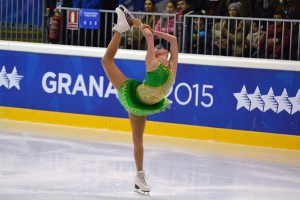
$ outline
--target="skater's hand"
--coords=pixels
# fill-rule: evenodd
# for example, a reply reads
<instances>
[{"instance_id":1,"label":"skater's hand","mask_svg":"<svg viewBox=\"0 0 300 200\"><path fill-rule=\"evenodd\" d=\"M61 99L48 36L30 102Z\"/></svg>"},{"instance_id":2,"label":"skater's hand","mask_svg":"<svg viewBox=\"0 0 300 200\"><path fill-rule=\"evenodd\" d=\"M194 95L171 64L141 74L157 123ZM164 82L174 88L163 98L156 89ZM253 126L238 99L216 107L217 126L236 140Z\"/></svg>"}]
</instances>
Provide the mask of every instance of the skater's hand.
<instances>
[{"instance_id":1,"label":"skater's hand","mask_svg":"<svg viewBox=\"0 0 300 200\"><path fill-rule=\"evenodd\" d=\"M146 28L148 28L153 34L154 31L150 26L146 24L142 24L140 28L142 30Z\"/></svg>"},{"instance_id":2,"label":"skater's hand","mask_svg":"<svg viewBox=\"0 0 300 200\"><path fill-rule=\"evenodd\" d=\"M161 39L160 32L159 31L155 31L154 29L153 33L155 37L159 39L160 37Z\"/></svg>"},{"instance_id":3,"label":"skater's hand","mask_svg":"<svg viewBox=\"0 0 300 200\"><path fill-rule=\"evenodd\" d=\"M132 22L135 26L139 28L143 23L138 19L137 18L133 18L132 21Z\"/></svg>"}]
</instances>

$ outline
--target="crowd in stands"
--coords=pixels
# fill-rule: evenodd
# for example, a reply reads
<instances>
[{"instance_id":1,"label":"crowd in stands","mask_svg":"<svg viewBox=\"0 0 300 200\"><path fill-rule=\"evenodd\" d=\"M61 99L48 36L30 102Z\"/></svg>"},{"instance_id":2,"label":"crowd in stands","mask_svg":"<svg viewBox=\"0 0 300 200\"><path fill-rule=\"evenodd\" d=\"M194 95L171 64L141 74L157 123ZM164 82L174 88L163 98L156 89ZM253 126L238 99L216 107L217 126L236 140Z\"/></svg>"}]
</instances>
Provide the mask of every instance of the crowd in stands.
<instances>
[{"instance_id":1,"label":"crowd in stands","mask_svg":"<svg viewBox=\"0 0 300 200\"><path fill-rule=\"evenodd\" d=\"M286 20L300 20L300 0L174 0L165 0L165 8L163 14L170 14L168 15L158 15L154 0L144 0L144 9L139 17L143 23L149 24L151 28L176 35L182 39L183 34L179 34L185 32L185 45L182 52L216 55L224 55L250 57L260 57L276 59L290 59L299 60L300 51L299 46L300 27L299 23L290 23ZM105 0L64 0L62 5L66 7L87 8L113 10L118 6L119 1ZM131 49L146 49L145 40L139 30L133 27L126 35L126 48ZM56 0L46 0L48 6L52 7ZM206 16L212 16L219 17L218 21ZM185 16L196 16L200 17L183 18ZM184 19L186 20L184 24L182 23ZM157 42L161 45L161 40ZM273 19L269 21L265 19ZM288 52L292 52L291 56ZM167 44L162 45L167 46Z\"/></svg>"},{"instance_id":2,"label":"crowd in stands","mask_svg":"<svg viewBox=\"0 0 300 200\"><path fill-rule=\"evenodd\" d=\"M290 23L287 21L282 21L282 19L293 19L300 20L300 1L296 0L223 0L217 1L201 0L188 2L187 0L178 0L177 5L178 10L184 3L188 9L183 9L183 14L195 14L200 16L200 18L194 18L193 22L187 22L191 27L191 34L187 26L187 35L193 35L187 38L186 46L184 52L193 53L220 55L228 55L235 56L268 58L277 59L288 59L299 60L300 53L299 46L299 31L300 27L299 23ZM201 15L210 15L224 17L230 17L221 19L212 23L209 19L202 18ZM235 17L242 17L250 20L243 20ZM265 19L273 19L273 21L269 21ZM189 40L193 40L191 43Z\"/></svg>"}]
</instances>

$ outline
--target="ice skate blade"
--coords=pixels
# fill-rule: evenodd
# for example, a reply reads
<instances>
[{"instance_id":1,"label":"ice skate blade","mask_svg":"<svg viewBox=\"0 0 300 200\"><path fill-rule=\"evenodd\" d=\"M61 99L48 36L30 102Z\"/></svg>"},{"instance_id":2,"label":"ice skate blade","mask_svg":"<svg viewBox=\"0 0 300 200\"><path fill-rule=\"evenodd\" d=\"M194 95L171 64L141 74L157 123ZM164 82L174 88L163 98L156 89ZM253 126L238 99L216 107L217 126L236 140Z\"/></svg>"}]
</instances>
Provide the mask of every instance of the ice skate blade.
<instances>
[{"instance_id":1,"label":"ice skate blade","mask_svg":"<svg viewBox=\"0 0 300 200\"><path fill-rule=\"evenodd\" d=\"M123 4L119 5L119 8L123 9L123 12L127 14L133 19L134 17L132 13L124 6L122 5Z\"/></svg>"},{"instance_id":2,"label":"ice skate blade","mask_svg":"<svg viewBox=\"0 0 300 200\"><path fill-rule=\"evenodd\" d=\"M134 193L135 192L142 195L146 196L150 196L150 192L146 191L143 191L139 189L134 189Z\"/></svg>"}]
</instances>

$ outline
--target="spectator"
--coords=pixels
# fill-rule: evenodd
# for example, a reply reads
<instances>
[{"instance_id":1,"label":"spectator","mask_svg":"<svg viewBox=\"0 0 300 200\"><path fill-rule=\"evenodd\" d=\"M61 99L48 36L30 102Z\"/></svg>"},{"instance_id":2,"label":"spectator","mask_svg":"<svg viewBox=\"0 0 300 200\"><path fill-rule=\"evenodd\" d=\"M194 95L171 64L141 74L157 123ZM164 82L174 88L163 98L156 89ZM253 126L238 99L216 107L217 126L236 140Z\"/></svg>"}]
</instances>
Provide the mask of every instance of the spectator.
<instances>
[{"instance_id":1,"label":"spectator","mask_svg":"<svg viewBox=\"0 0 300 200\"><path fill-rule=\"evenodd\" d=\"M177 7L178 11L182 12L183 15L188 14L192 14L194 12L191 8L189 2L186 0L178 0L177 3ZM183 17L182 15L181 17Z\"/></svg>"},{"instance_id":2,"label":"spectator","mask_svg":"<svg viewBox=\"0 0 300 200\"><path fill-rule=\"evenodd\" d=\"M163 15L157 22L155 26L155 31L158 31L171 34L174 35L175 25L175 17L171 17L170 15ZM177 12L177 9L176 4L173 0L169 0L166 5L166 7L164 11L165 14L173 14ZM161 44L166 49L168 49L168 43L161 39L158 39L154 42L157 44Z\"/></svg>"},{"instance_id":3,"label":"spectator","mask_svg":"<svg viewBox=\"0 0 300 200\"><path fill-rule=\"evenodd\" d=\"M208 0L206 0L206 6L205 15L209 15L216 16L218 12L218 8L220 1L218 0L214 1Z\"/></svg>"},{"instance_id":4,"label":"spectator","mask_svg":"<svg viewBox=\"0 0 300 200\"><path fill-rule=\"evenodd\" d=\"M178 14L177 12L178 21L181 22L183 22L184 15L193 14L194 12L195 11L191 10L190 5L187 1L188 0L178 0L177 2L177 6ZM180 27L179 30L182 30L182 27ZM182 25L180 23L178 24Z\"/></svg>"},{"instance_id":5,"label":"spectator","mask_svg":"<svg viewBox=\"0 0 300 200\"><path fill-rule=\"evenodd\" d=\"M218 15L221 16L228 16L229 14L228 10L226 10L230 4L235 3L241 3L242 6L241 6L238 17L248 17L252 16L252 0L220 0L219 6L218 9ZM247 20L245 24L246 30L250 29L250 24Z\"/></svg>"},{"instance_id":6,"label":"spectator","mask_svg":"<svg viewBox=\"0 0 300 200\"><path fill-rule=\"evenodd\" d=\"M257 0L255 4L254 5L253 14L252 16L256 18L273 18L274 13L277 8L280 4L280 1L278 0Z\"/></svg>"},{"instance_id":7,"label":"spectator","mask_svg":"<svg viewBox=\"0 0 300 200\"><path fill-rule=\"evenodd\" d=\"M212 30L213 32L214 38L213 43L214 41L213 49L212 53L215 55L225 55L242 56L243 54L243 47L242 45L244 37L244 24L242 20L233 19L231 20L222 20L214 25L214 30ZM228 7L228 12L230 17L239 17L242 5L240 2L236 2L238 3L231 3Z\"/></svg>"},{"instance_id":8,"label":"spectator","mask_svg":"<svg viewBox=\"0 0 300 200\"><path fill-rule=\"evenodd\" d=\"M191 18L187 18L186 23L186 27L183 28L183 23L184 15L189 15L194 13L193 9L192 11L189 2L186 0L178 0L177 3L177 7L178 13L177 11L178 25L178 29L177 27L178 33L177 37L179 41L179 49L182 50L181 44L182 44L183 35L183 31L186 31L186 35L189 36L191 35L191 28L193 24L193 23L191 20ZM186 43L188 46L191 42L190 39L192 38L188 37L187 37ZM188 48L184 48L184 52L189 52L189 46L186 47Z\"/></svg>"},{"instance_id":9,"label":"spectator","mask_svg":"<svg viewBox=\"0 0 300 200\"><path fill-rule=\"evenodd\" d=\"M157 21L158 21L159 17L158 15L154 15L150 14L156 12L156 9L154 0L145 0L144 3L144 11L146 14L141 16L140 19L143 24L148 24L153 30L155 26ZM127 40L128 48L132 49L136 49L145 50L146 48L146 42L145 38L138 27L133 27L132 33L131 31L128 35L128 36Z\"/></svg>"},{"instance_id":10,"label":"spectator","mask_svg":"<svg viewBox=\"0 0 300 200\"><path fill-rule=\"evenodd\" d=\"M190 9L194 11L196 13L207 15L217 15L218 4L220 3L220 0L191 0L190 3Z\"/></svg>"},{"instance_id":11,"label":"spectator","mask_svg":"<svg viewBox=\"0 0 300 200\"><path fill-rule=\"evenodd\" d=\"M289 18L289 13L291 5L292 0L281 0L281 2L279 6L278 5L277 10L280 10L284 12L287 19Z\"/></svg>"},{"instance_id":12,"label":"spectator","mask_svg":"<svg viewBox=\"0 0 300 200\"><path fill-rule=\"evenodd\" d=\"M279 58L287 59L288 57L288 52L290 36L290 28L288 24L284 22L280 21L281 20L285 18L285 15L283 11L277 10L274 14L274 19L278 19L278 21L276 21L268 27L268 29L266 35L262 38L262 42L260 44L260 49L265 49L263 48L267 49L260 52L259 53L260 57L264 57L274 59L281 59ZM265 52L267 52L266 56Z\"/></svg>"},{"instance_id":13,"label":"spectator","mask_svg":"<svg viewBox=\"0 0 300 200\"><path fill-rule=\"evenodd\" d=\"M262 30L261 29L261 25L259 21L253 21L252 24L252 28L249 32L247 36L245 41L245 45L246 55L250 55L250 57L257 57L257 54L260 42L265 35L266 33ZM256 52L255 54L253 53Z\"/></svg>"},{"instance_id":14,"label":"spectator","mask_svg":"<svg viewBox=\"0 0 300 200\"><path fill-rule=\"evenodd\" d=\"M204 50L205 44L204 46L206 34L205 19L201 17L195 17L193 18L192 35L192 43L191 45L192 49L192 53L204 54ZM188 37L190 37L189 35Z\"/></svg>"},{"instance_id":15,"label":"spectator","mask_svg":"<svg viewBox=\"0 0 300 200\"><path fill-rule=\"evenodd\" d=\"M203 49L204 54L205 54L209 53L209 49L211 49L212 43L212 28L216 21L215 19L211 18L206 18L202 20L204 20L205 26L206 31L204 41L207 44L203 46L206 49ZM219 3L220 3L220 0L206 0L205 2L206 6L205 15L216 16L217 16Z\"/></svg>"},{"instance_id":16,"label":"spectator","mask_svg":"<svg viewBox=\"0 0 300 200\"><path fill-rule=\"evenodd\" d=\"M47 9L48 7L50 10L49 11L49 15L52 16L53 16L55 8L57 7L57 0L46 0L45 4Z\"/></svg>"},{"instance_id":17,"label":"spectator","mask_svg":"<svg viewBox=\"0 0 300 200\"><path fill-rule=\"evenodd\" d=\"M155 30L167 33L174 35L174 29L175 21L174 17L171 17L167 15L166 16L162 16L157 22L155 26ZM169 0L167 3L166 8L164 12L164 13L169 14L173 14L177 12L176 5L174 1L173 0Z\"/></svg>"},{"instance_id":18,"label":"spectator","mask_svg":"<svg viewBox=\"0 0 300 200\"><path fill-rule=\"evenodd\" d=\"M294 60L299 60L300 58L300 31L299 33L300 26L300 22L292 22L291 24L291 28L292 32L291 37L292 37L290 41L291 43L291 59ZM290 6L288 11L288 15L289 19L296 20L300 20L300 1L298 0L293 0L290 2Z\"/></svg>"},{"instance_id":19,"label":"spectator","mask_svg":"<svg viewBox=\"0 0 300 200\"><path fill-rule=\"evenodd\" d=\"M200 14L205 14L206 8L207 10L207 6L206 1L208 0L190 0L189 6L190 4L190 9Z\"/></svg>"},{"instance_id":20,"label":"spectator","mask_svg":"<svg viewBox=\"0 0 300 200\"><path fill-rule=\"evenodd\" d=\"M291 19L300 19L300 1L298 0L285 0L290 3L289 4L287 11L288 14L286 18Z\"/></svg>"},{"instance_id":21,"label":"spectator","mask_svg":"<svg viewBox=\"0 0 300 200\"><path fill-rule=\"evenodd\" d=\"M228 16L228 14L229 14L227 10L228 6L232 3L235 3L240 2L242 6L240 10L239 15L241 17L250 17L252 14L252 4L251 0L220 0L220 2L218 8L218 13L216 13L220 16Z\"/></svg>"}]
</instances>

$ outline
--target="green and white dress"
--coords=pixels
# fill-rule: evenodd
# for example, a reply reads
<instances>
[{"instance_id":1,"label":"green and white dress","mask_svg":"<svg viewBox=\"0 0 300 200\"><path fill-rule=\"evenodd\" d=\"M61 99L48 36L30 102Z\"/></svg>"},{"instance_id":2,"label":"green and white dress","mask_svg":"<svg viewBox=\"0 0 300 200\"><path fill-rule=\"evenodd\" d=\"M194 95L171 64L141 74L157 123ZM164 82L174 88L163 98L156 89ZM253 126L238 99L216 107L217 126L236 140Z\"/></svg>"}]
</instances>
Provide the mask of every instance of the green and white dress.
<instances>
[{"instance_id":1,"label":"green and white dress","mask_svg":"<svg viewBox=\"0 0 300 200\"><path fill-rule=\"evenodd\" d=\"M153 114L164 111L169 105L169 100L165 97L172 87L175 81L175 78L170 66L165 67L160 63L158 67L154 71L146 72L145 82L141 82L133 79L127 79L121 86L118 91L118 96L119 100L122 105L128 112L133 114L137 116L145 116Z\"/></svg>"}]
</instances>

